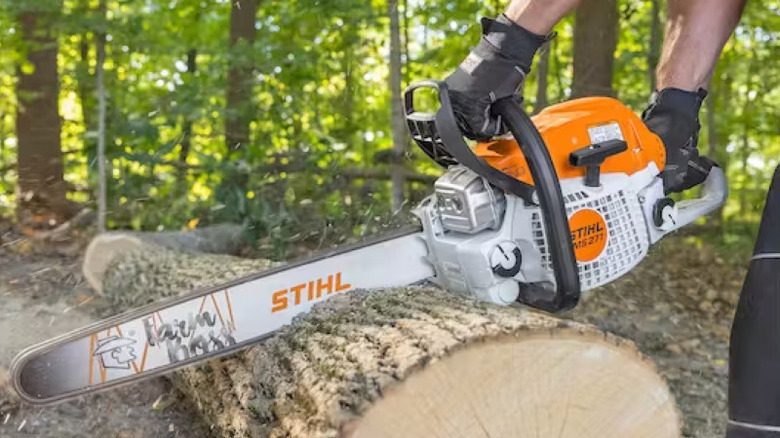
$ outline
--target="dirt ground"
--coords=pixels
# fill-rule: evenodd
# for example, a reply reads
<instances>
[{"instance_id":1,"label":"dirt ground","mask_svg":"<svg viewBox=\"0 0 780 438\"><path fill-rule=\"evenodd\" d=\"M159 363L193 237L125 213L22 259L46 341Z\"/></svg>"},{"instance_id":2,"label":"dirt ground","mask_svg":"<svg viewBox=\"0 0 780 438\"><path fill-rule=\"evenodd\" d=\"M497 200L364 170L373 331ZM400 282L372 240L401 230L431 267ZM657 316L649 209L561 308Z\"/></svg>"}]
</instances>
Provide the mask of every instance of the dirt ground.
<instances>
[{"instance_id":1,"label":"dirt ground","mask_svg":"<svg viewBox=\"0 0 780 438\"><path fill-rule=\"evenodd\" d=\"M80 327L98 319L103 310L99 299L85 282L80 271L79 251L70 244L66 246L41 246L10 232L0 233L0 436L4 438L29 437L54 438L85 437L120 438L208 437L208 427L198 422L198 417L183 401L179 393L162 377L135 385L44 408L21 405L10 396L7 380L7 369L14 355L27 346Z\"/></svg>"},{"instance_id":2,"label":"dirt ground","mask_svg":"<svg viewBox=\"0 0 780 438\"><path fill-rule=\"evenodd\" d=\"M636 342L642 351L654 361L662 375L667 378L684 418L686 437L709 438L723 436L726 420L727 346L730 323L747 264L748 254L731 256L727 261L710 246L697 244L689 238L672 237L653 249L649 257L634 271L615 283L588 293L581 304L570 316L575 319L589 322ZM166 437L211 437L208 425L202 424L179 393L163 378L45 408L26 407L13 401L3 380L12 357L26 346L83 325L105 313L100 300L81 277L79 258L81 247L37 247L21 237L0 229L0 437L82 437L99 436L103 438Z\"/></svg>"},{"instance_id":3,"label":"dirt ground","mask_svg":"<svg viewBox=\"0 0 780 438\"><path fill-rule=\"evenodd\" d=\"M589 293L572 315L574 319L590 322L608 331L636 342L641 351L654 361L660 373L667 379L684 419L684 436L700 438L724 437L727 416L726 405L728 369L728 343L731 324L750 256L749 252L729 255L728 260L709 245L700 245L690 239L670 237L653 249L647 259L622 279Z\"/></svg>"}]
</instances>

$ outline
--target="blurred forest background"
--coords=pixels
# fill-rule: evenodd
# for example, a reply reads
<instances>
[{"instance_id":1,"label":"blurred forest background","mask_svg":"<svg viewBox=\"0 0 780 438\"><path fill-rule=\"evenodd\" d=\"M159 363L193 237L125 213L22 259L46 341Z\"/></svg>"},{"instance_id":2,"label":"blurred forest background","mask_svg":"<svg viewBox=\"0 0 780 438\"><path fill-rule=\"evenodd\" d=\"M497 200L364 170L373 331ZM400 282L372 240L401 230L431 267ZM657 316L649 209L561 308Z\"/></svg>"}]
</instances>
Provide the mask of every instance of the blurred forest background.
<instances>
[{"instance_id":1,"label":"blurred forest background","mask_svg":"<svg viewBox=\"0 0 780 438\"><path fill-rule=\"evenodd\" d=\"M147 230L180 229L221 222L243 223L277 251L297 243L368 233L422 198L439 170L413 147L406 131L399 97L404 87L417 79L446 77L479 38L479 16L496 16L506 5L506 1L400 0L3 0L0 10L0 214L32 230L56 226L86 207L96 210L104 197L106 227ZM757 224L765 192L780 153L780 42L780 1L751 2L717 69L702 116L701 150L727 168L732 195L726 208L706 224L717 236L750 236ZM524 91L529 112L577 96L602 93L616 96L640 113L649 99L663 34L666 2L662 0L589 0L555 29L560 33L542 52Z\"/></svg>"}]
</instances>

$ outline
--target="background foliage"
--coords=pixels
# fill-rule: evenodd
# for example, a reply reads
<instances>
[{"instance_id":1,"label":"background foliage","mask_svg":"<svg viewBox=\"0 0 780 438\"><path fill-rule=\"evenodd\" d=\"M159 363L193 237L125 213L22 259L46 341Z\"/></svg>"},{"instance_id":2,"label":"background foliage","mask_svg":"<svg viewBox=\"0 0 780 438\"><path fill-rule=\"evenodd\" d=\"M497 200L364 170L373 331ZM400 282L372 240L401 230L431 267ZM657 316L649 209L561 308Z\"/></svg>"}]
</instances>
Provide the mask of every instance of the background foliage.
<instances>
[{"instance_id":1,"label":"background foliage","mask_svg":"<svg viewBox=\"0 0 780 438\"><path fill-rule=\"evenodd\" d=\"M392 149L388 6L386 1L326 0L257 1L254 40L230 46L231 2L227 0L7 0L0 9L0 214L13 215L17 200L15 116L20 97L14 88L20 72L29 72L28 49L19 29L19 13L56 13L62 151L69 200L94 205L97 184L95 148L97 107L95 96L96 41L104 36L106 44L108 199L109 228L170 229L223 221L245 222L279 248L292 241L325 239L328 233L362 234L377 226L377 218L391 214L390 167L382 152ZM754 229L780 148L778 129L780 62L780 1L751 2L717 69L703 118L702 148L727 168L733 196L715 225L749 234ZM405 0L399 3L403 85L422 78L444 78L460 61L479 36L478 17L496 15L505 4L497 1ZM619 0L619 36L612 83L618 97L640 112L649 98L654 3L663 15L663 1ZM573 17L569 17L555 29L560 33L550 46L546 91L550 104L568 99L572 92ZM243 118L249 122L249 142L233 147L226 144L226 119ZM434 175L438 170L411 147L402 161L411 174ZM406 182L407 208L429 190L423 182ZM239 85L246 98L238 107L226 108L226 89ZM250 81L231 85L228 70L239 67L248 62ZM529 110L534 106L539 77L536 69L525 86Z\"/></svg>"}]
</instances>

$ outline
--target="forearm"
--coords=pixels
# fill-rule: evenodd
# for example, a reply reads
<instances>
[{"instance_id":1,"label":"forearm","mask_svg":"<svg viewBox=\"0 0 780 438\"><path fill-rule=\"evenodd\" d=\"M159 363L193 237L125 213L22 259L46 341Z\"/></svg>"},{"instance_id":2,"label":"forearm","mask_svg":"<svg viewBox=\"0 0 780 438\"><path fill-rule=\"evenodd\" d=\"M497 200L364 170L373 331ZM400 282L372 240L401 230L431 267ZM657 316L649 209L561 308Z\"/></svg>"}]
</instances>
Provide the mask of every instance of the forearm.
<instances>
[{"instance_id":1,"label":"forearm","mask_svg":"<svg viewBox=\"0 0 780 438\"><path fill-rule=\"evenodd\" d=\"M572 11L580 4L582 0L512 0L505 12L507 16L516 23L529 31L539 35L545 35L551 32L552 28L566 15Z\"/></svg>"},{"instance_id":2,"label":"forearm","mask_svg":"<svg viewBox=\"0 0 780 438\"><path fill-rule=\"evenodd\" d=\"M718 59L723 48L738 22L745 4L747 0L670 0L664 46L661 59L658 67L657 82L657 89L672 87L690 91L707 87Z\"/></svg>"}]
</instances>

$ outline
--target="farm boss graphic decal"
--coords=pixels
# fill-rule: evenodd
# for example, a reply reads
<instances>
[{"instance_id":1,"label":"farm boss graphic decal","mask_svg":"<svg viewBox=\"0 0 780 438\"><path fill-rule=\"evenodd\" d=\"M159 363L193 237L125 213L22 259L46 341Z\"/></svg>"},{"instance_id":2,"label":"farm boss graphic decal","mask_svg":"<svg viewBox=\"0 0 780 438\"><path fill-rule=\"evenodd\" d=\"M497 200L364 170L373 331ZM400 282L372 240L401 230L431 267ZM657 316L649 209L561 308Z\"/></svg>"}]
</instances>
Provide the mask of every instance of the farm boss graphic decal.
<instances>
[{"instance_id":1,"label":"farm boss graphic decal","mask_svg":"<svg viewBox=\"0 0 780 438\"><path fill-rule=\"evenodd\" d=\"M134 348L131 346L137 342L132 339L123 338L118 336L110 336L106 338L98 340L93 355L99 357L102 367L107 368L126 369L130 369L130 363L136 359Z\"/></svg>"},{"instance_id":2,"label":"farm boss graphic decal","mask_svg":"<svg viewBox=\"0 0 780 438\"><path fill-rule=\"evenodd\" d=\"M211 296L212 309L206 311L207 297L204 297L200 310L196 313L190 313L186 319L166 321L158 314L152 314L143 321L146 340L148 346L162 348L167 352L168 362L174 363L207 353L224 349L225 347L235 345L236 341L232 334L235 330L235 323L227 292L224 293L227 300L227 312L223 312L213 294Z\"/></svg>"},{"instance_id":3,"label":"farm boss graphic decal","mask_svg":"<svg viewBox=\"0 0 780 438\"><path fill-rule=\"evenodd\" d=\"M175 312L154 312L134 324L117 325L104 332L91 335L89 343L89 367L88 378L90 386L129 375L141 373L150 368L171 364L236 345L234 336L236 325L229 292L225 290L204 296L188 313L185 308Z\"/></svg>"}]
</instances>

